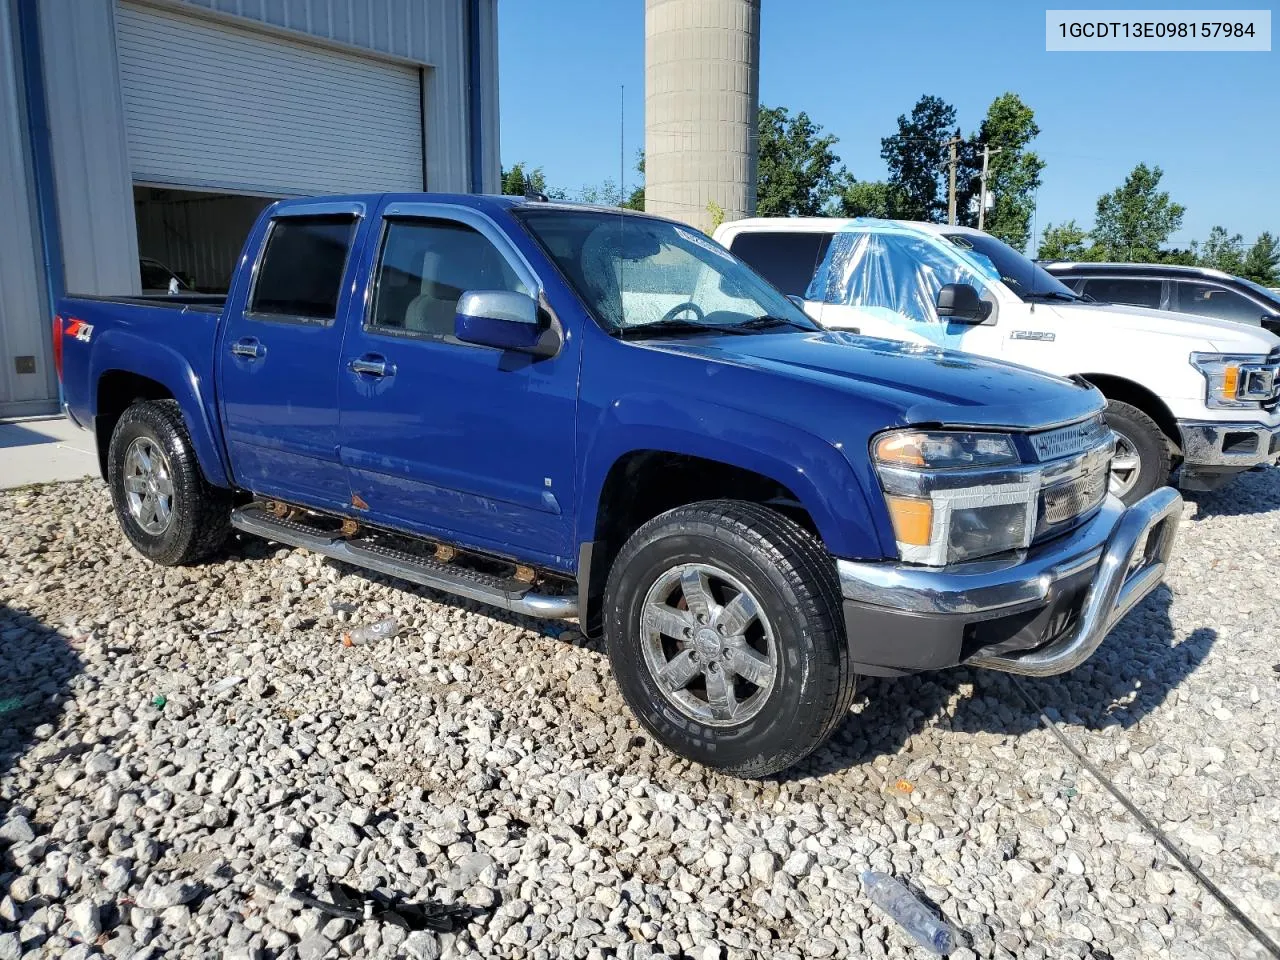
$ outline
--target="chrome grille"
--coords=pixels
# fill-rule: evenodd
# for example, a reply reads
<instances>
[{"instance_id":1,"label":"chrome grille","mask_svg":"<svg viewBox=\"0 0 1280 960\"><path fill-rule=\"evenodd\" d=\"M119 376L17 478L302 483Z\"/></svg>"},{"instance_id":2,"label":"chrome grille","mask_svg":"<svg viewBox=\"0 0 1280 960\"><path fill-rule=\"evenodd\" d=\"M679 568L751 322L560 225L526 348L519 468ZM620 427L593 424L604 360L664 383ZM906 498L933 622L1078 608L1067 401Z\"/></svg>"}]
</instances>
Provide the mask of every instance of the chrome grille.
<instances>
[{"instance_id":1,"label":"chrome grille","mask_svg":"<svg viewBox=\"0 0 1280 960\"><path fill-rule=\"evenodd\" d=\"M1273 409L1280 398L1280 347L1271 351L1265 362L1259 365L1247 365L1243 367L1238 394L1239 398L1259 401L1263 409Z\"/></svg>"},{"instance_id":2,"label":"chrome grille","mask_svg":"<svg viewBox=\"0 0 1280 960\"><path fill-rule=\"evenodd\" d=\"M1107 492L1109 475L1109 460L1105 460L1087 474L1070 481L1060 483L1044 489L1041 494L1041 516L1043 525L1057 525L1086 513L1101 503Z\"/></svg>"},{"instance_id":3,"label":"chrome grille","mask_svg":"<svg viewBox=\"0 0 1280 960\"><path fill-rule=\"evenodd\" d=\"M1108 429L1101 414L1085 420L1029 436L1030 441L1038 459L1042 462L1078 454L1096 445L1106 436Z\"/></svg>"}]
</instances>

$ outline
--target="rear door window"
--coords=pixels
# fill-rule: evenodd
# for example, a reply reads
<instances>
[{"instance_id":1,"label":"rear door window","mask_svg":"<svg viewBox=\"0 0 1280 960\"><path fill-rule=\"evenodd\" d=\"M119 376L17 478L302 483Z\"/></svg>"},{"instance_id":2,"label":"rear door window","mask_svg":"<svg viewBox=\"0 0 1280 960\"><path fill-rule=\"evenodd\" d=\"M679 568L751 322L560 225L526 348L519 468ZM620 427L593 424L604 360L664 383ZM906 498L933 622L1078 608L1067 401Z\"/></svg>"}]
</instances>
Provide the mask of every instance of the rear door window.
<instances>
[{"instance_id":1,"label":"rear door window","mask_svg":"<svg viewBox=\"0 0 1280 960\"><path fill-rule=\"evenodd\" d=\"M1178 291L1177 310L1197 315L1258 325L1266 309L1238 293L1215 284L1187 281L1179 281L1176 285Z\"/></svg>"},{"instance_id":2,"label":"rear door window","mask_svg":"<svg viewBox=\"0 0 1280 960\"><path fill-rule=\"evenodd\" d=\"M317 323L329 323L335 320L344 274L357 223L354 215L323 215L325 216L279 218L272 223L247 312L256 319L288 320Z\"/></svg>"},{"instance_id":3,"label":"rear door window","mask_svg":"<svg viewBox=\"0 0 1280 960\"><path fill-rule=\"evenodd\" d=\"M1099 302L1132 305L1157 309L1161 307L1163 281L1156 279L1136 278L1096 277L1085 280L1081 292Z\"/></svg>"},{"instance_id":4,"label":"rear door window","mask_svg":"<svg viewBox=\"0 0 1280 960\"><path fill-rule=\"evenodd\" d=\"M822 261L833 235L829 232L764 232L751 231L737 234L728 249L785 294L803 297L818 264Z\"/></svg>"}]
</instances>

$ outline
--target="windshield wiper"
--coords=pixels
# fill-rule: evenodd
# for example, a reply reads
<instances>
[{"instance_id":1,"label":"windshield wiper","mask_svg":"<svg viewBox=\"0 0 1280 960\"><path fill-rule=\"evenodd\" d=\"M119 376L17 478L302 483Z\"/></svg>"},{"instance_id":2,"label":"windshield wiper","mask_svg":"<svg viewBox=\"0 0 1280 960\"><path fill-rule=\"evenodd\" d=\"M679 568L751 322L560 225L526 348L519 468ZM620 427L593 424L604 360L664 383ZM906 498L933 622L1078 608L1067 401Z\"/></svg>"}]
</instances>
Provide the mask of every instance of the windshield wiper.
<instances>
[{"instance_id":1,"label":"windshield wiper","mask_svg":"<svg viewBox=\"0 0 1280 960\"><path fill-rule=\"evenodd\" d=\"M816 328L810 325L803 324L793 320L778 316L765 314L744 322L731 325L740 330L759 330L773 328L781 326L788 326L813 333Z\"/></svg>"},{"instance_id":2,"label":"windshield wiper","mask_svg":"<svg viewBox=\"0 0 1280 960\"><path fill-rule=\"evenodd\" d=\"M1076 302L1082 299L1079 295L1063 293L1059 291L1044 291L1042 292L1030 292L1023 294L1023 300L1049 300L1071 302Z\"/></svg>"},{"instance_id":3,"label":"windshield wiper","mask_svg":"<svg viewBox=\"0 0 1280 960\"><path fill-rule=\"evenodd\" d=\"M620 339L630 339L684 333L727 333L740 335L745 332L728 325L699 323L695 321L675 319L621 327L615 332Z\"/></svg>"}]
</instances>

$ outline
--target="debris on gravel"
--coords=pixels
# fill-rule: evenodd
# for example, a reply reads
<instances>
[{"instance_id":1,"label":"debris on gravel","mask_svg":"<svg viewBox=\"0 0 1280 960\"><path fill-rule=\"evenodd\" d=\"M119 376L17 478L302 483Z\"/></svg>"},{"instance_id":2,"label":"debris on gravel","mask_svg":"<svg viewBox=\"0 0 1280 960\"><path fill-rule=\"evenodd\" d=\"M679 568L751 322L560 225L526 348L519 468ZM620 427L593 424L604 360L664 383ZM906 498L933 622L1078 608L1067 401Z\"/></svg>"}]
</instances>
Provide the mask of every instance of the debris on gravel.
<instances>
[{"instance_id":1,"label":"debris on gravel","mask_svg":"<svg viewBox=\"0 0 1280 960\"><path fill-rule=\"evenodd\" d=\"M913 956L911 942L864 898L858 876L869 869L906 880L958 933L953 958L1262 958L1262 949L1075 763L1002 674L965 670L872 682L835 738L800 767L767 782L736 781L662 751L626 711L601 648L571 625L540 622L436 594L253 538L234 539L216 559L173 570L149 564L128 547L97 480L0 492L0 914L0 957L299 957L776 958ZM1280 933L1280 687L1275 665L1274 543L1280 542L1280 471L1269 469L1188 504L1168 582L1133 612L1087 664L1060 678L1019 681L1063 731L1273 937ZM329 916L279 891L339 882L395 900L455 903L470 919L453 934ZM390 616L400 633L374 646L343 647L342 632Z\"/></svg>"}]
</instances>

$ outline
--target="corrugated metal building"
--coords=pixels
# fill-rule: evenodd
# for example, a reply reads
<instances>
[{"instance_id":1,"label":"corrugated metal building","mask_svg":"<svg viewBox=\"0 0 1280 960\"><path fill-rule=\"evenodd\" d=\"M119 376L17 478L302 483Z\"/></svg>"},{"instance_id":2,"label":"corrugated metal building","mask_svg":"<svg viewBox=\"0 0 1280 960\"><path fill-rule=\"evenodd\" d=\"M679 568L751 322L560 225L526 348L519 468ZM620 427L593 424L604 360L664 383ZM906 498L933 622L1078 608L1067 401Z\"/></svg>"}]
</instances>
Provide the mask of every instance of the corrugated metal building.
<instances>
[{"instance_id":1,"label":"corrugated metal building","mask_svg":"<svg viewBox=\"0 0 1280 960\"><path fill-rule=\"evenodd\" d=\"M223 291L245 232L260 210L273 199L298 195L378 190L497 191L499 186L496 0L0 0L0 373L0 417L52 411L58 404L50 344L51 301L61 293L126 293L177 286Z\"/></svg>"}]
</instances>

